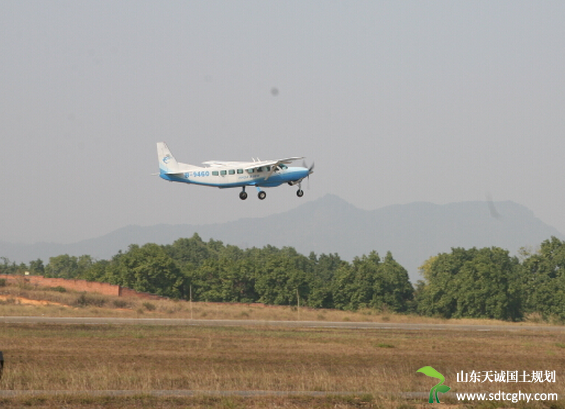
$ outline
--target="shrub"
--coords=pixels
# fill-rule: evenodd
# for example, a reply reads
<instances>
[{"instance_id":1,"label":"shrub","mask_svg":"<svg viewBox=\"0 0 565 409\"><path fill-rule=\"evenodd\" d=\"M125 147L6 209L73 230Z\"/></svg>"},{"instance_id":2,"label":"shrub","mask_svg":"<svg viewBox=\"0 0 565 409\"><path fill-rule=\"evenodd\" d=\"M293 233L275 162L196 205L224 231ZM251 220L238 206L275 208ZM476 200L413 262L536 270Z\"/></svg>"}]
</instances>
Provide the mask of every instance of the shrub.
<instances>
[{"instance_id":1,"label":"shrub","mask_svg":"<svg viewBox=\"0 0 565 409\"><path fill-rule=\"evenodd\" d=\"M113 301L113 305L117 308L127 308L129 305L129 303L125 300L118 299Z\"/></svg>"},{"instance_id":2,"label":"shrub","mask_svg":"<svg viewBox=\"0 0 565 409\"><path fill-rule=\"evenodd\" d=\"M75 302L75 305L82 307L92 306L101 307L105 305L106 301L106 299L102 297L89 294L85 293L81 293Z\"/></svg>"},{"instance_id":3,"label":"shrub","mask_svg":"<svg viewBox=\"0 0 565 409\"><path fill-rule=\"evenodd\" d=\"M144 302L142 305L149 311L153 311L157 308L156 307L153 303L148 302Z\"/></svg>"}]
</instances>

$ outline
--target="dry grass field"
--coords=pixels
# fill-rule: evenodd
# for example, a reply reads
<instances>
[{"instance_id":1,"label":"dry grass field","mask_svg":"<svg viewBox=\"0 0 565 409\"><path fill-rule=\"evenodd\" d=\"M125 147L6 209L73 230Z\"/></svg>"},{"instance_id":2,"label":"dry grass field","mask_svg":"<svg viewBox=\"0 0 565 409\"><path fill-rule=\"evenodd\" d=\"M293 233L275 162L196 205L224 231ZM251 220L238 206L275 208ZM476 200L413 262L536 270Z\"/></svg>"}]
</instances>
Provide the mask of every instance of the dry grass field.
<instances>
[{"instance_id":1,"label":"dry grass field","mask_svg":"<svg viewBox=\"0 0 565 409\"><path fill-rule=\"evenodd\" d=\"M33 287L9 285L0 288L0 316L70 316L148 318L220 319L287 321L370 322L453 324L516 325L538 324L540 320L537 316L526 322L518 324L492 320L464 319L443 319L365 310L356 312L291 306L268 306L261 304L231 304L166 300L148 301L138 298L118 297L69 291L61 292Z\"/></svg>"},{"instance_id":2,"label":"dry grass field","mask_svg":"<svg viewBox=\"0 0 565 409\"><path fill-rule=\"evenodd\" d=\"M441 404L445 407L532 407L558 409L565 407L562 402L513 403L509 402L458 403L454 392L524 392L564 394L565 358L565 335L555 332L511 331L431 331L371 330L253 327L223 327L108 325L0 324L0 347L6 360L0 391L47 391L40 395L0 396L0 407L81 408L113 407L118 408L209 408L385 408L412 409L432 406L423 398L408 400L399 396L403 392L427 392L437 381L415 371L424 366L431 365L443 374L452 390L444 395ZM0 316L12 315L157 316L190 318L191 308L187 302L152 301L151 305L139 300L115 300L109 297L97 307L84 301L77 303L78 294L28 290L5 287L0 289L7 298L0 302ZM288 320L299 319L337 321L389 320L393 322L422 322L420 318L382 314L357 313L257 306L193 303L192 318L243 318ZM457 383L456 372L556 370L556 383ZM218 396L209 391L344 392L336 396ZM190 390L202 392L194 396L153 396L152 391ZM95 396L88 392L110 390L135 391L135 396ZM18 299L50 301L51 305L22 304ZM48 394L54 391L73 391L78 394Z\"/></svg>"}]
</instances>

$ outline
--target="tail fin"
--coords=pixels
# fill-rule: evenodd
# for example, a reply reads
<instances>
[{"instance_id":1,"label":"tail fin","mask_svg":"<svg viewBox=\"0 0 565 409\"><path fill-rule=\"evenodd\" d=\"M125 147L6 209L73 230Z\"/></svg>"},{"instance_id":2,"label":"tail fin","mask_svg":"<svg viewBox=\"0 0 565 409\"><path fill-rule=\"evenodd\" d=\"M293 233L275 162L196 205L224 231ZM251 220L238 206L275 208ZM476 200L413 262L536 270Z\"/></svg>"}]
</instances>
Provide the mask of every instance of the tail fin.
<instances>
[{"instance_id":1,"label":"tail fin","mask_svg":"<svg viewBox=\"0 0 565 409\"><path fill-rule=\"evenodd\" d=\"M170 151L165 142L157 142L157 150L158 156L159 166L161 173L165 173L174 172L180 167L178 163Z\"/></svg>"}]
</instances>

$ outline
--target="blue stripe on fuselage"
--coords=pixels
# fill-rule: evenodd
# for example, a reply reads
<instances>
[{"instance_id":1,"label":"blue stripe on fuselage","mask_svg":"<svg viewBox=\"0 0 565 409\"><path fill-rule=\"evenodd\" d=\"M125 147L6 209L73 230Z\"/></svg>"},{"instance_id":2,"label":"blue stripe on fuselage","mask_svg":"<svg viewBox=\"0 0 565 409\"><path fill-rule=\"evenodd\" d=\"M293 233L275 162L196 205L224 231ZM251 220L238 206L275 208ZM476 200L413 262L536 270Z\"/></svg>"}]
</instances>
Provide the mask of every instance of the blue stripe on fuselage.
<instances>
[{"instance_id":1,"label":"blue stripe on fuselage","mask_svg":"<svg viewBox=\"0 0 565 409\"><path fill-rule=\"evenodd\" d=\"M267 172L264 176L258 177L245 179L232 182L222 182L222 178L228 178L231 176L208 176L205 180L198 178L190 178L186 176L179 176L167 174L165 170L160 169L160 177L166 180L171 181L222 188L229 188L247 186L274 187L278 186L284 183L292 182L300 180L308 176L308 169L300 167L294 167L285 169L281 171L275 172L266 181ZM254 173L246 176L257 176L257 173ZM210 182L210 180L218 180L218 183Z\"/></svg>"}]
</instances>

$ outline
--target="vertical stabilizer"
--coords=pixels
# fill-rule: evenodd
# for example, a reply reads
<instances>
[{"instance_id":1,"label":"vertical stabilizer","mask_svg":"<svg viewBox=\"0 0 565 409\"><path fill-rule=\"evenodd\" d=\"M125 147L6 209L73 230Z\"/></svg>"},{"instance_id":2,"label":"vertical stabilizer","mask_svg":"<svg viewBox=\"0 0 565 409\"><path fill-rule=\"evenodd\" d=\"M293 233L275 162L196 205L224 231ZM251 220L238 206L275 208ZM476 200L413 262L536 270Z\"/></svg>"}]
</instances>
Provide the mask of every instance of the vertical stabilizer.
<instances>
[{"instance_id":1,"label":"vertical stabilizer","mask_svg":"<svg viewBox=\"0 0 565 409\"><path fill-rule=\"evenodd\" d=\"M177 171L179 167L178 163L170 151L165 142L157 142L157 150L158 156L159 166L161 173L173 172Z\"/></svg>"}]
</instances>

